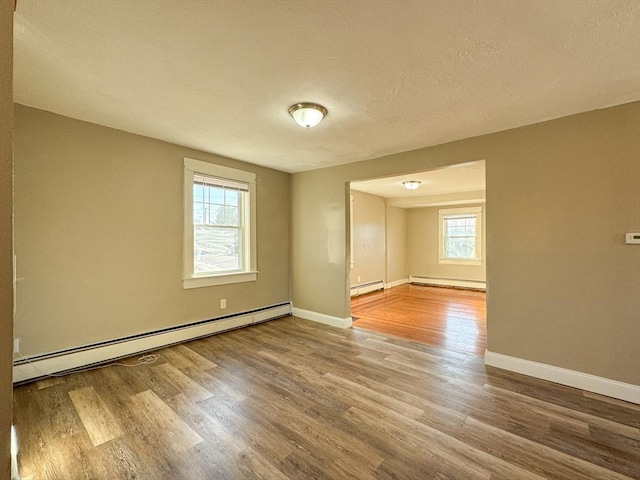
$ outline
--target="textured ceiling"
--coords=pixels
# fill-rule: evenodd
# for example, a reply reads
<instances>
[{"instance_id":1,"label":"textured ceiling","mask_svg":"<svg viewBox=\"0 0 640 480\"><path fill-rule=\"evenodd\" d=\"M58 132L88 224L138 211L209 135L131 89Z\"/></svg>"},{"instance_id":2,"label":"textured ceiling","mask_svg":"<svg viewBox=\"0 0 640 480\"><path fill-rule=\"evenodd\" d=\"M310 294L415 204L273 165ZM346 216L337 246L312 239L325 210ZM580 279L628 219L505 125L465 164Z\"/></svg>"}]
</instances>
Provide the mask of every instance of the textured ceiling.
<instances>
[{"instance_id":1,"label":"textured ceiling","mask_svg":"<svg viewBox=\"0 0 640 480\"><path fill-rule=\"evenodd\" d=\"M56 0L18 0L15 18L15 101L64 115L291 172L362 160L496 131L640 99L640 3L636 0L510 0L336 1ZM325 105L330 113L321 125L308 131L298 127L286 113L291 103L313 101Z\"/></svg>"}]
</instances>

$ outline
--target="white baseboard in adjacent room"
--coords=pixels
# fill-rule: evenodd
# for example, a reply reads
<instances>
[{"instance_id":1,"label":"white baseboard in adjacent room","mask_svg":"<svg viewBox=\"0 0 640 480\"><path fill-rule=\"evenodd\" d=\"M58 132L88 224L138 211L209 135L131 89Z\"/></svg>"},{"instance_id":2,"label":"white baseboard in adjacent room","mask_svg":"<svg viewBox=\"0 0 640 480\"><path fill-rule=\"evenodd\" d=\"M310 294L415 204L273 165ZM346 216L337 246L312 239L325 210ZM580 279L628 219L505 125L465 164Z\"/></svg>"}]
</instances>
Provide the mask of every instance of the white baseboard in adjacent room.
<instances>
[{"instance_id":1,"label":"white baseboard in adjacent room","mask_svg":"<svg viewBox=\"0 0 640 480\"><path fill-rule=\"evenodd\" d=\"M13 374L13 382L18 383L65 371L105 362L116 359L199 338L269 320L286 316L291 314L291 303L285 303L227 316L215 319L204 320L154 332L149 332L131 337L120 339L114 339L100 344L83 346L63 351L28 357L14 361Z\"/></svg>"},{"instance_id":2,"label":"white baseboard in adjacent room","mask_svg":"<svg viewBox=\"0 0 640 480\"><path fill-rule=\"evenodd\" d=\"M482 281L449 279L415 276L411 275L408 281L413 284L457 287L470 288L482 290L486 290L486 282Z\"/></svg>"},{"instance_id":3,"label":"white baseboard in adjacent room","mask_svg":"<svg viewBox=\"0 0 640 480\"><path fill-rule=\"evenodd\" d=\"M301 318L336 327L343 328L348 328L352 327L352 317L341 318L299 308L293 307L292 312L293 315Z\"/></svg>"},{"instance_id":4,"label":"white baseboard in adjacent room","mask_svg":"<svg viewBox=\"0 0 640 480\"><path fill-rule=\"evenodd\" d=\"M399 286L404 284L409 283L409 278L404 278L402 279L396 280L385 284L385 289L387 289Z\"/></svg>"},{"instance_id":5,"label":"white baseboard in adjacent room","mask_svg":"<svg viewBox=\"0 0 640 480\"><path fill-rule=\"evenodd\" d=\"M492 352L486 350L484 360L486 365L495 367L572 387L630 402L640 404L640 386L567 369Z\"/></svg>"}]
</instances>

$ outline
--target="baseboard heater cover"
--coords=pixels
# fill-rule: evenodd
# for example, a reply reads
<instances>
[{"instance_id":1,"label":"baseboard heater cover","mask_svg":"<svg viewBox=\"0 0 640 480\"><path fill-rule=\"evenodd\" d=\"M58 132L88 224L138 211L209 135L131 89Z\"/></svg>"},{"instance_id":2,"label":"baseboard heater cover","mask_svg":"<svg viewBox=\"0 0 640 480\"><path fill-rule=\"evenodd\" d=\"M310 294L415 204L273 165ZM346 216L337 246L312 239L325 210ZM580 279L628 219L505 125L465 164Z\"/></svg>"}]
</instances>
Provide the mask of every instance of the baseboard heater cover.
<instances>
[{"instance_id":1,"label":"baseboard heater cover","mask_svg":"<svg viewBox=\"0 0 640 480\"><path fill-rule=\"evenodd\" d=\"M379 290L383 290L385 287L384 281L378 280L379 281L374 281L352 286L350 290L351 296L355 296L364 294Z\"/></svg>"},{"instance_id":2,"label":"baseboard heater cover","mask_svg":"<svg viewBox=\"0 0 640 480\"><path fill-rule=\"evenodd\" d=\"M262 322L291 315L292 309L290 302L278 304L229 315L203 320L120 338L24 358L14 361L13 374L14 384L30 381L52 374L66 373L74 370L115 360L121 358L216 334Z\"/></svg>"},{"instance_id":3,"label":"baseboard heater cover","mask_svg":"<svg viewBox=\"0 0 640 480\"><path fill-rule=\"evenodd\" d=\"M468 288L482 290L486 290L486 281L465 280L461 280L445 278L436 278L411 275L408 282L414 284L427 285L444 286Z\"/></svg>"},{"instance_id":4,"label":"baseboard heater cover","mask_svg":"<svg viewBox=\"0 0 640 480\"><path fill-rule=\"evenodd\" d=\"M405 284L409 283L409 278L403 278L401 279L385 283L385 289L389 289L392 288Z\"/></svg>"}]
</instances>

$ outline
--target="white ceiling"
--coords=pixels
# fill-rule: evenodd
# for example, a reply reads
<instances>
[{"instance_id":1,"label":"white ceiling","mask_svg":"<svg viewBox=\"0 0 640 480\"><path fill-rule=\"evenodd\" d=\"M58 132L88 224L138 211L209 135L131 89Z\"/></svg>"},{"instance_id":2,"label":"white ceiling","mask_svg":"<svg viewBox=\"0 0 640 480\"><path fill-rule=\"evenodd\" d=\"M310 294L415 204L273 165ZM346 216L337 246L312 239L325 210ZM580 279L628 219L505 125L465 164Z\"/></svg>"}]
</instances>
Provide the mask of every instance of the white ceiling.
<instances>
[{"instance_id":1,"label":"white ceiling","mask_svg":"<svg viewBox=\"0 0 640 480\"><path fill-rule=\"evenodd\" d=\"M445 168L412 174L355 182L351 182L351 189L387 198L417 197L430 196L439 196L464 192L481 192L483 197L486 188L485 179L485 160L461 164ZM415 180L422 182L416 190L408 190L403 186L402 181Z\"/></svg>"},{"instance_id":2,"label":"white ceiling","mask_svg":"<svg viewBox=\"0 0 640 480\"><path fill-rule=\"evenodd\" d=\"M195 0L18 0L15 18L15 101L29 106L286 171L295 172L357 161L478 135L640 99L640 3L636 0L420 0L279 1ZM291 103L313 101L325 105L330 113L321 125L308 131L298 127L286 113Z\"/></svg>"}]
</instances>

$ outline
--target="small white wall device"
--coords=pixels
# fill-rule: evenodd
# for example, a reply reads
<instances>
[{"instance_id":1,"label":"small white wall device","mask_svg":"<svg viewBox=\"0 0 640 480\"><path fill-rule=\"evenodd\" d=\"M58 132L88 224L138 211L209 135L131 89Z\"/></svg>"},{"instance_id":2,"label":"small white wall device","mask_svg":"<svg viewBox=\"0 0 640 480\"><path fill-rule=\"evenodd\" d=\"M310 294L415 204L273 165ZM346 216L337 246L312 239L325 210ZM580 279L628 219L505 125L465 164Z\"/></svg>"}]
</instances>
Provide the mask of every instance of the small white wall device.
<instances>
[{"instance_id":1,"label":"small white wall device","mask_svg":"<svg viewBox=\"0 0 640 480\"><path fill-rule=\"evenodd\" d=\"M626 234L626 244L640 244L640 232L629 232L627 233Z\"/></svg>"}]
</instances>

